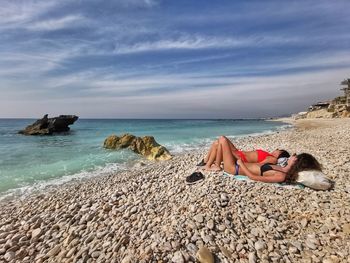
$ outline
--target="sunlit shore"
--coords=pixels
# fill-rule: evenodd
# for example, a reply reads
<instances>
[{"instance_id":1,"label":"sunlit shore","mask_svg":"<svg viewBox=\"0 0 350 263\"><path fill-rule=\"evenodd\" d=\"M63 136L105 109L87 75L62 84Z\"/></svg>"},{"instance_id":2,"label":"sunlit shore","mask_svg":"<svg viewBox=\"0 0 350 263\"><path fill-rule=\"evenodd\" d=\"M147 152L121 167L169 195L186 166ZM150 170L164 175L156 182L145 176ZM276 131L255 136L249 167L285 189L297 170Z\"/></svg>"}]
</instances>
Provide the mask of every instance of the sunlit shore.
<instances>
[{"instance_id":1,"label":"sunlit shore","mask_svg":"<svg viewBox=\"0 0 350 263\"><path fill-rule=\"evenodd\" d=\"M17 262L194 262L198 249L204 246L222 262L233 262L240 259L252 262L346 262L349 257L350 213L349 209L350 139L350 119L336 119L326 120L317 119L293 121L295 128L267 135L242 138L234 142L242 149L264 148L269 150L283 148L296 153L307 152L313 154L323 165L325 174L336 182L332 191L315 191L307 188L303 190L279 188L270 184L242 182L224 176L220 173L205 173L206 179L197 185L186 186L184 179L196 169L196 164L204 155L207 149L175 156L172 160L148 165L137 165L130 171L124 171L117 174L68 183L57 187L52 187L45 192L0 203L0 261Z\"/></svg>"}]
</instances>

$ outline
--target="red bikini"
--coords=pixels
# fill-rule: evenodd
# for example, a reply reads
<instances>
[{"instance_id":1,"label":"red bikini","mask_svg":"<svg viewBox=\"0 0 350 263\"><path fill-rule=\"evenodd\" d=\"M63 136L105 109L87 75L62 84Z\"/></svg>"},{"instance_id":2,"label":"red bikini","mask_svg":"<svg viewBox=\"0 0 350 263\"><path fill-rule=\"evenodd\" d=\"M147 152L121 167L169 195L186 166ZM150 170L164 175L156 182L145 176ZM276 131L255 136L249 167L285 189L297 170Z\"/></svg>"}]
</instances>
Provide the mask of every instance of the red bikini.
<instances>
[{"instance_id":1,"label":"red bikini","mask_svg":"<svg viewBox=\"0 0 350 263\"><path fill-rule=\"evenodd\" d=\"M257 162L261 162L265 160L268 156L274 156L268 152L265 151L260 149L257 149L256 151L258 155L258 159ZM248 162L248 161L244 153L243 152L243 151L238 150L237 153L240 157L243 162Z\"/></svg>"},{"instance_id":2,"label":"red bikini","mask_svg":"<svg viewBox=\"0 0 350 263\"><path fill-rule=\"evenodd\" d=\"M256 151L258 155L258 162L262 162L263 161L269 156L273 156L273 155L263 150L259 149L256 150Z\"/></svg>"}]
</instances>

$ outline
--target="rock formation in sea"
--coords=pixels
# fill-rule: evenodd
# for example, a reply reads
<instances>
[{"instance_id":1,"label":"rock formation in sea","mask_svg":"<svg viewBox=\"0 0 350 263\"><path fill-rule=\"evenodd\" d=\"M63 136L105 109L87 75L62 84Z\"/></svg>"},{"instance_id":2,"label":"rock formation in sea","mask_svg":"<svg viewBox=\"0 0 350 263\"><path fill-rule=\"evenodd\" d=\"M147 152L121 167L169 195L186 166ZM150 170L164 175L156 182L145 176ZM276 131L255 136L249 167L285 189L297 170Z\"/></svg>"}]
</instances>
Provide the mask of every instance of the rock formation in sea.
<instances>
[{"instance_id":1,"label":"rock formation in sea","mask_svg":"<svg viewBox=\"0 0 350 263\"><path fill-rule=\"evenodd\" d=\"M144 156L150 160L168 160L172 158L172 157L168 150L163 146L158 144L155 140L153 136L136 137L136 136L129 134L125 134L119 137L115 135L112 135L106 138L104 142L104 147L108 149L121 149L126 148L130 149L136 153L140 154Z\"/></svg>"},{"instance_id":2,"label":"rock formation in sea","mask_svg":"<svg viewBox=\"0 0 350 263\"><path fill-rule=\"evenodd\" d=\"M38 120L32 124L27 126L24 130L19 131L20 134L29 135L50 135L54 133L66 132L70 130L69 125L72 125L78 118L78 116L72 115L61 115L57 117L49 118L47 113L43 118Z\"/></svg>"}]
</instances>

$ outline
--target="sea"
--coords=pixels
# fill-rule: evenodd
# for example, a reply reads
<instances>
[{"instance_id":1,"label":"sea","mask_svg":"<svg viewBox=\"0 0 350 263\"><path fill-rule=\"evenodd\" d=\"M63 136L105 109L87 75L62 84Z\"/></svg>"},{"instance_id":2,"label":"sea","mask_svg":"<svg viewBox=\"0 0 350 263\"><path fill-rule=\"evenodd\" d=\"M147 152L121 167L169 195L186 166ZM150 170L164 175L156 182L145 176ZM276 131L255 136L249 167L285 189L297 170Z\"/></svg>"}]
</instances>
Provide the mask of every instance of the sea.
<instances>
[{"instance_id":1,"label":"sea","mask_svg":"<svg viewBox=\"0 0 350 263\"><path fill-rule=\"evenodd\" d=\"M71 126L71 130L65 133L47 136L27 136L18 134L18 131L33 123L36 119L0 119L0 198L5 198L11 196L18 196L45 188L50 185L58 185L74 179L78 180L101 175L114 174L119 170L132 169L132 165L144 159L129 150L108 150L103 148L104 139L111 134L121 135L125 133L129 133L138 136L150 135L155 137L156 141L167 148L174 155L209 146L212 141L222 134L233 138L271 133L288 128L289 124L258 119L240 120L235 119L201 120L179 120L111 119L80 119Z\"/></svg>"}]
</instances>

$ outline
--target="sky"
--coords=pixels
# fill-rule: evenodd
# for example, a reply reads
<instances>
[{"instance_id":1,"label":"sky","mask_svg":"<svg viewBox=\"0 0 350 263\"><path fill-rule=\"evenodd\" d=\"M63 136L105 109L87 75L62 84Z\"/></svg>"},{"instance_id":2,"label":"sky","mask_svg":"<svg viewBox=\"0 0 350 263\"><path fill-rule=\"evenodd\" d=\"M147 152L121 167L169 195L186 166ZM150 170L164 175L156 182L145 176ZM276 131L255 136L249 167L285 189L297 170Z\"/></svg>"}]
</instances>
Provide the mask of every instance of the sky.
<instances>
[{"instance_id":1,"label":"sky","mask_svg":"<svg viewBox=\"0 0 350 263\"><path fill-rule=\"evenodd\" d=\"M39 1L33 0L0 0L0 118L38 118L44 115L75 114L83 118L256 118L282 116L306 110L309 105L341 95L340 82L346 78L350 78L350 1L306 0L295 1L265 0L236 1L160 0L116 0L112 1L82 0Z\"/></svg>"}]
</instances>

